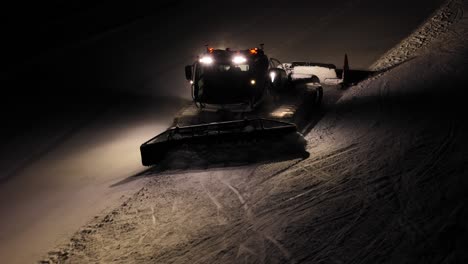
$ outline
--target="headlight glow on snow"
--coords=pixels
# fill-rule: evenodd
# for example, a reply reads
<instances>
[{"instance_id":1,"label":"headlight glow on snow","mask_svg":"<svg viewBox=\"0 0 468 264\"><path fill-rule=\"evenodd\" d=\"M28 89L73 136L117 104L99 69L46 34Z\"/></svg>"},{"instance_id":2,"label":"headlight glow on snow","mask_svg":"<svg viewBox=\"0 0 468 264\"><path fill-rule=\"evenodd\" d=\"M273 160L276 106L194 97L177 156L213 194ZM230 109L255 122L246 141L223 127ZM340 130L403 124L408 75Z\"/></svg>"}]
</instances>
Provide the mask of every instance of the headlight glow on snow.
<instances>
[{"instance_id":1,"label":"headlight glow on snow","mask_svg":"<svg viewBox=\"0 0 468 264\"><path fill-rule=\"evenodd\" d=\"M241 56L235 56L232 61L234 62L232 63L239 64L244 63L248 60L245 57Z\"/></svg>"},{"instance_id":2,"label":"headlight glow on snow","mask_svg":"<svg viewBox=\"0 0 468 264\"><path fill-rule=\"evenodd\" d=\"M271 80L273 83L276 77L276 73L275 72L271 72L270 75Z\"/></svg>"},{"instance_id":3,"label":"headlight glow on snow","mask_svg":"<svg viewBox=\"0 0 468 264\"><path fill-rule=\"evenodd\" d=\"M271 117L278 118L282 118L289 117L293 116L293 115L296 110L293 106L289 106L285 105L287 106L282 106L276 109L272 112L270 114Z\"/></svg>"},{"instance_id":4,"label":"headlight glow on snow","mask_svg":"<svg viewBox=\"0 0 468 264\"><path fill-rule=\"evenodd\" d=\"M199 59L200 64L201 63L206 64L212 64L213 62L213 58L208 56L206 56Z\"/></svg>"}]
</instances>

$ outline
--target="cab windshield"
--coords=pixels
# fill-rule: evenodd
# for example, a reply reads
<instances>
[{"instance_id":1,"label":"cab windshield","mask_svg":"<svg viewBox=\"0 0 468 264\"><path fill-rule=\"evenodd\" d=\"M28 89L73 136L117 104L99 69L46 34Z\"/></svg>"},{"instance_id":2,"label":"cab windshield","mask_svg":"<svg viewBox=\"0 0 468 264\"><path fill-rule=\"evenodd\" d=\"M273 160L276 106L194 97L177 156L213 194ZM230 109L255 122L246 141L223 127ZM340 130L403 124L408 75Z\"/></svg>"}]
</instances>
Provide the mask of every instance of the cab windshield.
<instances>
[{"instance_id":1,"label":"cab windshield","mask_svg":"<svg viewBox=\"0 0 468 264\"><path fill-rule=\"evenodd\" d=\"M252 73L251 74L252 69L249 64L236 64L218 63L214 63L210 65L203 65L199 64L196 70L195 87L202 89L210 89L210 87L216 89L216 87L229 87L226 89L237 89L243 86L247 83L246 81Z\"/></svg>"},{"instance_id":2,"label":"cab windshield","mask_svg":"<svg viewBox=\"0 0 468 264\"><path fill-rule=\"evenodd\" d=\"M232 64L224 64L216 63L218 64L206 65L199 65L196 70L196 78L197 82L203 82L208 80L217 81L229 81L239 79L247 78L250 74L251 68L249 64L240 64L236 65Z\"/></svg>"},{"instance_id":3,"label":"cab windshield","mask_svg":"<svg viewBox=\"0 0 468 264\"><path fill-rule=\"evenodd\" d=\"M226 73L233 72L248 72L250 68L248 64L233 65L231 64L213 64L215 65L202 66L200 69L200 76L204 73L211 73L228 72Z\"/></svg>"}]
</instances>

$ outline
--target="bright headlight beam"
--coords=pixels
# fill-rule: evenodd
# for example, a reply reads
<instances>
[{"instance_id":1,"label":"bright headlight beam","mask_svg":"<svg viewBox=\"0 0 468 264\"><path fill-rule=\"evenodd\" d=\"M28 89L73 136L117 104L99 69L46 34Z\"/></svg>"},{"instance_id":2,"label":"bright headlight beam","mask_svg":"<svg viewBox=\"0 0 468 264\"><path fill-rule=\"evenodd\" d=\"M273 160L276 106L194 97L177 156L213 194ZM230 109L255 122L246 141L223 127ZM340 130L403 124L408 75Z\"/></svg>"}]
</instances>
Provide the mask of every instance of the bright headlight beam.
<instances>
[{"instance_id":1,"label":"bright headlight beam","mask_svg":"<svg viewBox=\"0 0 468 264\"><path fill-rule=\"evenodd\" d=\"M213 58L208 56L206 56L199 59L200 64L201 63L208 64L212 64L213 62Z\"/></svg>"},{"instance_id":2,"label":"bright headlight beam","mask_svg":"<svg viewBox=\"0 0 468 264\"><path fill-rule=\"evenodd\" d=\"M241 56L235 56L232 61L233 61L234 64L241 64L246 62L248 60L245 57Z\"/></svg>"},{"instance_id":3,"label":"bright headlight beam","mask_svg":"<svg viewBox=\"0 0 468 264\"><path fill-rule=\"evenodd\" d=\"M271 72L270 74L271 82L275 82L274 81L276 77L276 73L275 72Z\"/></svg>"}]
</instances>

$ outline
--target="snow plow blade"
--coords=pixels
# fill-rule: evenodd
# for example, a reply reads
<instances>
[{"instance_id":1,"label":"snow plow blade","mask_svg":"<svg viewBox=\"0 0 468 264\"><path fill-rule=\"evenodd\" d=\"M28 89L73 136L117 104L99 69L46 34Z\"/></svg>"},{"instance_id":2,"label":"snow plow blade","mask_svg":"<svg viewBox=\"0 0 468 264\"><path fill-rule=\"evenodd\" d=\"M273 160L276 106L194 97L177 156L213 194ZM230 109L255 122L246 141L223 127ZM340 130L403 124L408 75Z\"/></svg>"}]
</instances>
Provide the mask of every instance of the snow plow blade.
<instances>
[{"instance_id":1,"label":"snow plow blade","mask_svg":"<svg viewBox=\"0 0 468 264\"><path fill-rule=\"evenodd\" d=\"M142 163L145 166L153 165L163 160L170 151L184 145L190 146L195 145L211 145L220 142L251 141L268 139L279 140L286 135L293 134L297 134L297 129L295 124L273 120L260 118L258 119L251 119L231 121L218 122L180 127L173 127L142 144L140 148Z\"/></svg>"}]
</instances>

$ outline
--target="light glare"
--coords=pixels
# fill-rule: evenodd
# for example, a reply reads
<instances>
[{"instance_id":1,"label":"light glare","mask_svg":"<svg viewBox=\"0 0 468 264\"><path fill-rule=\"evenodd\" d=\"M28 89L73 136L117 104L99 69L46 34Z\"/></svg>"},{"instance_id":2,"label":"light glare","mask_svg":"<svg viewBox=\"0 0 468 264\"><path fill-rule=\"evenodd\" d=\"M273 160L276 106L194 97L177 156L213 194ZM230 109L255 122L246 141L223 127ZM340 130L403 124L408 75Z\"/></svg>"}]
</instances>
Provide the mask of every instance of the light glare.
<instances>
[{"instance_id":1,"label":"light glare","mask_svg":"<svg viewBox=\"0 0 468 264\"><path fill-rule=\"evenodd\" d=\"M276 73L274 72L270 72L270 77L272 82L274 82L274 81L276 77Z\"/></svg>"},{"instance_id":2,"label":"light glare","mask_svg":"<svg viewBox=\"0 0 468 264\"><path fill-rule=\"evenodd\" d=\"M200 63L208 64L212 64L213 63L213 59L211 57L207 56L200 58Z\"/></svg>"},{"instance_id":3,"label":"light glare","mask_svg":"<svg viewBox=\"0 0 468 264\"><path fill-rule=\"evenodd\" d=\"M244 63L248 60L245 57L241 56L235 56L232 61L234 62L232 63L239 64Z\"/></svg>"}]
</instances>

